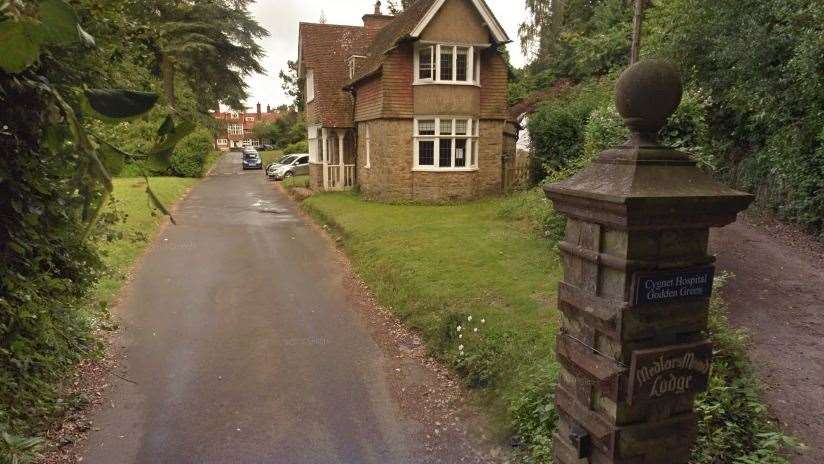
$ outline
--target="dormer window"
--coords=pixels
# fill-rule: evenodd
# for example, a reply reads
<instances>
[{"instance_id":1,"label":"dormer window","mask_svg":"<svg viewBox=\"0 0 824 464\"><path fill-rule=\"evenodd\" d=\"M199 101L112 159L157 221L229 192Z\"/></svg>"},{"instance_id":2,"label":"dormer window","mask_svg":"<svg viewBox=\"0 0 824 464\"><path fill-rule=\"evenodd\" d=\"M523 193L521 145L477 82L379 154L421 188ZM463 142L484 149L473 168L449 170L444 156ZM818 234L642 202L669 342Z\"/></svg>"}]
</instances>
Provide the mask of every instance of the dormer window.
<instances>
[{"instance_id":1,"label":"dormer window","mask_svg":"<svg viewBox=\"0 0 824 464\"><path fill-rule=\"evenodd\" d=\"M421 44L416 48L415 57L415 85L425 84L480 85L480 46L441 44Z\"/></svg>"},{"instance_id":2,"label":"dormer window","mask_svg":"<svg viewBox=\"0 0 824 464\"><path fill-rule=\"evenodd\" d=\"M348 76L349 79L354 79L357 68L357 59L365 59L365 56L357 55L353 55L347 60Z\"/></svg>"}]
</instances>

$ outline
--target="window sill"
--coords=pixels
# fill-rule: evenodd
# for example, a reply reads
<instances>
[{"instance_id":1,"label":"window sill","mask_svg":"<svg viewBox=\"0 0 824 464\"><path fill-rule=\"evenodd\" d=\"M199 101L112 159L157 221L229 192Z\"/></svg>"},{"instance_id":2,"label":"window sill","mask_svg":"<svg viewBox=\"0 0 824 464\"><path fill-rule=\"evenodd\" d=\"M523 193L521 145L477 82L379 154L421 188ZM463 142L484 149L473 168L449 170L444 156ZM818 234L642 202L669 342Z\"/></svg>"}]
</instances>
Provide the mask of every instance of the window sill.
<instances>
[{"instance_id":1,"label":"window sill","mask_svg":"<svg viewBox=\"0 0 824 464\"><path fill-rule=\"evenodd\" d=\"M472 82L448 81L413 81L413 86L435 85L454 86L469 86L476 87L480 88L482 86L478 83Z\"/></svg>"},{"instance_id":2,"label":"window sill","mask_svg":"<svg viewBox=\"0 0 824 464\"><path fill-rule=\"evenodd\" d=\"M466 172L474 172L478 171L478 167L468 168L443 168L421 167L412 168L412 172L432 172L443 173Z\"/></svg>"}]
</instances>

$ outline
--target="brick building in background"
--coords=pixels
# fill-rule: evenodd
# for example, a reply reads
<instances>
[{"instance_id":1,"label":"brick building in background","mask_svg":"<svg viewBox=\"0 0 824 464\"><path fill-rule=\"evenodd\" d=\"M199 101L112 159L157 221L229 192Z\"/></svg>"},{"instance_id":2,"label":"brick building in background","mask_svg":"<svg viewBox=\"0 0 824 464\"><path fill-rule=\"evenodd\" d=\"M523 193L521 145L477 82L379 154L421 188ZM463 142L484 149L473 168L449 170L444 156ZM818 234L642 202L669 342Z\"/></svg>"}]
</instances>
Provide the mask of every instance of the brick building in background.
<instances>
[{"instance_id":1,"label":"brick building in background","mask_svg":"<svg viewBox=\"0 0 824 464\"><path fill-rule=\"evenodd\" d=\"M222 151L247 147L257 147L263 144L271 144L272 140L261 140L255 136L253 130L256 125L277 122L282 116L279 110L272 109L268 104L265 113L258 102L256 112L240 112L233 110L225 112L218 111L212 113L219 125L218 132L215 141L215 147Z\"/></svg>"},{"instance_id":2,"label":"brick building in background","mask_svg":"<svg viewBox=\"0 0 824 464\"><path fill-rule=\"evenodd\" d=\"M418 0L397 16L382 15L378 1L374 13L363 16L363 26L300 23L299 70L306 83L306 117L308 128L311 186L319 190L340 190L359 186L364 196L387 200L443 201L473 198L502 191L504 160L515 156L515 143L507 103L507 68L501 47L511 41L483 0Z\"/></svg>"}]
</instances>

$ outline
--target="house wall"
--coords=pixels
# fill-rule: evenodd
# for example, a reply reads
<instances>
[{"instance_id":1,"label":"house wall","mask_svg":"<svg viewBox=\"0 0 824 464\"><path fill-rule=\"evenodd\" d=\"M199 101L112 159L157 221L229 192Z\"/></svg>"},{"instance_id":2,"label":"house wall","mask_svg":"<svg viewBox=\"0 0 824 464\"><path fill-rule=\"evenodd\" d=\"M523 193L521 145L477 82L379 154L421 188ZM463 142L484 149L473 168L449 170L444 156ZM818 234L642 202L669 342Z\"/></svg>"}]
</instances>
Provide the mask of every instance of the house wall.
<instances>
[{"instance_id":1,"label":"house wall","mask_svg":"<svg viewBox=\"0 0 824 464\"><path fill-rule=\"evenodd\" d=\"M470 0L447 0L423 32L420 38L424 40L440 41L462 43L491 43L490 33L483 25L483 20Z\"/></svg>"},{"instance_id":2,"label":"house wall","mask_svg":"<svg viewBox=\"0 0 824 464\"><path fill-rule=\"evenodd\" d=\"M381 117L383 109L384 99L384 87L380 75L369 78L357 87L356 97L355 120L357 122Z\"/></svg>"},{"instance_id":3,"label":"house wall","mask_svg":"<svg viewBox=\"0 0 824 464\"><path fill-rule=\"evenodd\" d=\"M310 187L314 190L323 190L323 165L315 163L310 163L309 167Z\"/></svg>"},{"instance_id":4,"label":"house wall","mask_svg":"<svg viewBox=\"0 0 824 464\"><path fill-rule=\"evenodd\" d=\"M482 54L480 79L481 83L480 92L480 112L481 118L498 118L504 120L509 119L507 102L508 84L508 72L504 59L498 51L490 48Z\"/></svg>"},{"instance_id":5,"label":"house wall","mask_svg":"<svg viewBox=\"0 0 824 464\"><path fill-rule=\"evenodd\" d=\"M382 77L384 97L382 117L395 118L411 118L413 114L413 78L414 72L413 47L409 44L404 44L391 52L384 63Z\"/></svg>"},{"instance_id":6,"label":"house wall","mask_svg":"<svg viewBox=\"0 0 824 464\"><path fill-rule=\"evenodd\" d=\"M310 102L306 103L305 108L306 121L307 125L315 125L321 123L317 113L317 98Z\"/></svg>"},{"instance_id":7,"label":"house wall","mask_svg":"<svg viewBox=\"0 0 824 464\"><path fill-rule=\"evenodd\" d=\"M386 201L409 201L436 202L465 200L501 192L502 155L504 148L504 121L494 120L481 120L479 136L479 166L477 171L463 172L413 172L413 121L409 119L380 119L358 124L358 183L364 197ZM371 143L370 152L370 169L364 167L366 157L365 124L370 126Z\"/></svg>"},{"instance_id":8,"label":"house wall","mask_svg":"<svg viewBox=\"0 0 824 464\"><path fill-rule=\"evenodd\" d=\"M413 90L414 98L413 108L415 115L454 115L458 116L465 115L476 117L480 115L481 90L475 86L426 84L415 86Z\"/></svg>"}]
</instances>

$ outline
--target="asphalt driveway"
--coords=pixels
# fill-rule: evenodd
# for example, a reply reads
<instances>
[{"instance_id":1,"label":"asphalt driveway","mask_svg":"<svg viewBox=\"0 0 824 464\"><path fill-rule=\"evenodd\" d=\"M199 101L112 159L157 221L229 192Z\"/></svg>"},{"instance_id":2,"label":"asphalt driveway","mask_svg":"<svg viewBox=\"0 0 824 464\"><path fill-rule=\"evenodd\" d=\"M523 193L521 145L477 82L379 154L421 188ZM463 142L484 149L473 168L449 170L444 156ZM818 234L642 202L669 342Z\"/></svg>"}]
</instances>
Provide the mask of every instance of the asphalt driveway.
<instances>
[{"instance_id":1,"label":"asphalt driveway","mask_svg":"<svg viewBox=\"0 0 824 464\"><path fill-rule=\"evenodd\" d=\"M422 426L404 419L389 389L381 352L343 291L340 265L324 237L301 219L291 202L268 183L260 171L242 172L239 153L224 156L211 176L196 186L176 211L177 226L167 227L145 257L115 314L122 320L123 336L118 340L125 358L102 409L93 417L94 428L83 452L85 464L144 463L396 463L419 462L423 453L414 438Z\"/></svg>"}]
</instances>

